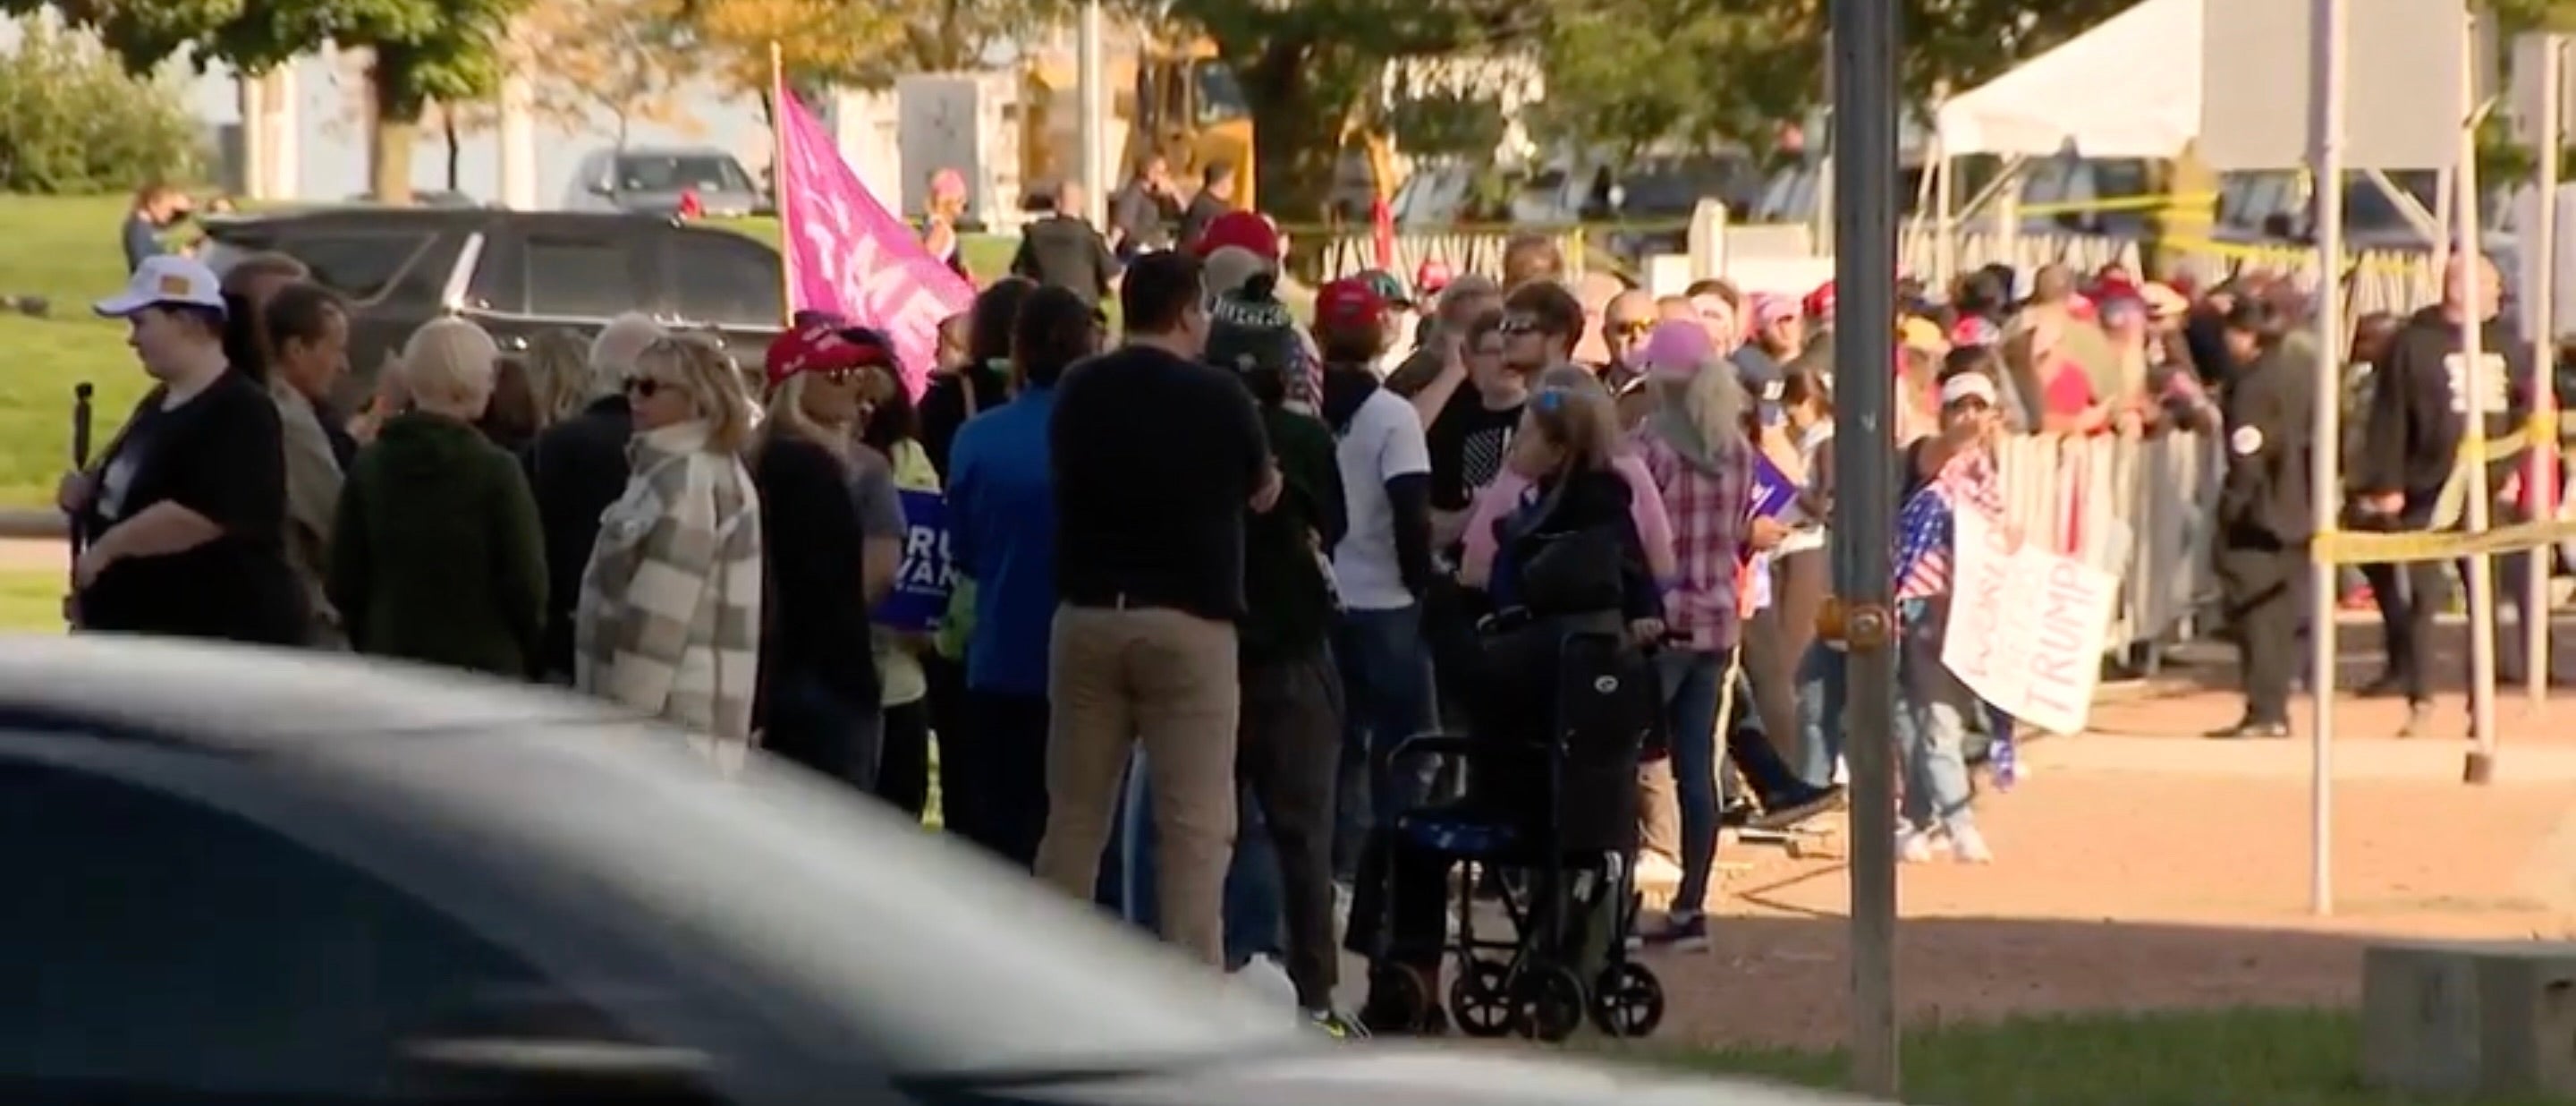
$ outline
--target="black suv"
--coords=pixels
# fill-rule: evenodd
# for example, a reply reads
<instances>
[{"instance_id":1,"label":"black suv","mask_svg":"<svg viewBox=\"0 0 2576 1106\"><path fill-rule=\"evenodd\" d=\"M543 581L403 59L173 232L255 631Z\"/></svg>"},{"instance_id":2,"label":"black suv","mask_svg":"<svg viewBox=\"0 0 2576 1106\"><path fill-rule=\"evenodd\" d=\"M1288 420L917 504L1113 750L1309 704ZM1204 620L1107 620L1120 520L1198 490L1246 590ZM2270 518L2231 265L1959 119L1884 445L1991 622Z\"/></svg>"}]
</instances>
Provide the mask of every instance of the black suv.
<instances>
[{"instance_id":1,"label":"black suv","mask_svg":"<svg viewBox=\"0 0 2576 1106\"><path fill-rule=\"evenodd\" d=\"M649 313L671 328L719 334L738 360L753 363L781 328L783 295L781 257L773 247L733 232L645 216L467 209L351 207L208 220L205 261L220 274L248 253L276 251L305 262L318 282L346 296L354 306L350 354L355 386L371 386L376 369L422 323L447 314L471 319L486 328L506 351L525 350L536 335L559 327L591 332L628 310Z\"/></svg>"}]
</instances>

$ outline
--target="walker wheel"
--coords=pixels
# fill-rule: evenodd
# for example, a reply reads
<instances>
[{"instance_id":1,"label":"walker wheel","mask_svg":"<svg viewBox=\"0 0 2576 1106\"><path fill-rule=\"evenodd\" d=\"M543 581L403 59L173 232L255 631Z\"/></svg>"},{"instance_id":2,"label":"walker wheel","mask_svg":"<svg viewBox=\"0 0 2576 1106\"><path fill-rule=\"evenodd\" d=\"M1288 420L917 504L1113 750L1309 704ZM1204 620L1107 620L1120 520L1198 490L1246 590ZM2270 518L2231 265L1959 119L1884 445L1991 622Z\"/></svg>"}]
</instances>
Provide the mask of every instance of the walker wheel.
<instances>
[{"instance_id":1,"label":"walker wheel","mask_svg":"<svg viewBox=\"0 0 2576 1106\"><path fill-rule=\"evenodd\" d=\"M1622 961L1603 970L1593 997L1592 1013L1595 1024L1604 1033L1612 1037L1639 1038L1651 1035L1660 1024L1666 1012L1666 996L1658 978L1642 964Z\"/></svg>"},{"instance_id":2,"label":"walker wheel","mask_svg":"<svg viewBox=\"0 0 2576 1106\"><path fill-rule=\"evenodd\" d=\"M1556 963L1536 962L1524 965L1512 988L1516 1018L1516 1027L1523 1036L1551 1043L1566 1040L1581 1026L1586 1008L1586 998L1581 979L1569 968Z\"/></svg>"},{"instance_id":3,"label":"walker wheel","mask_svg":"<svg viewBox=\"0 0 2576 1106\"><path fill-rule=\"evenodd\" d=\"M1447 994L1451 1020L1464 1035L1476 1038L1500 1038L1513 1032L1516 1012L1511 993L1509 968L1503 963L1461 956L1457 975L1452 980Z\"/></svg>"},{"instance_id":4,"label":"walker wheel","mask_svg":"<svg viewBox=\"0 0 2576 1106\"><path fill-rule=\"evenodd\" d=\"M1372 970L1368 1000L1360 1019L1371 1034L1419 1034L1438 1010L1423 974L1408 965L1386 964Z\"/></svg>"}]
</instances>

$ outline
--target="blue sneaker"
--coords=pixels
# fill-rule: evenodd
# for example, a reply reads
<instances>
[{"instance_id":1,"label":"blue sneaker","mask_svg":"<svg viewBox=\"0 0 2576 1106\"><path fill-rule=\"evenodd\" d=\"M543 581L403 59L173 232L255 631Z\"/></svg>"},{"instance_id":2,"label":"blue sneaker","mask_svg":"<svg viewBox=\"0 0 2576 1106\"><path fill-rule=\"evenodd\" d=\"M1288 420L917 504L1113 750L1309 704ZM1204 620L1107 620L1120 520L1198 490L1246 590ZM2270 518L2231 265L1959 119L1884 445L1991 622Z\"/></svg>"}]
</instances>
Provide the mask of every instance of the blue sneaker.
<instances>
[{"instance_id":1,"label":"blue sneaker","mask_svg":"<svg viewBox=\"0 0 2576 1106\"><path fill-rule=\"evenodd\" d=\"M1679 911L1668 914L1660 926L1632 935L1629 942L1631 949L1667 949L1680 952L1707 952L1711 946L1705 913L1698 911Z\"/></svg>"}]
</instances>

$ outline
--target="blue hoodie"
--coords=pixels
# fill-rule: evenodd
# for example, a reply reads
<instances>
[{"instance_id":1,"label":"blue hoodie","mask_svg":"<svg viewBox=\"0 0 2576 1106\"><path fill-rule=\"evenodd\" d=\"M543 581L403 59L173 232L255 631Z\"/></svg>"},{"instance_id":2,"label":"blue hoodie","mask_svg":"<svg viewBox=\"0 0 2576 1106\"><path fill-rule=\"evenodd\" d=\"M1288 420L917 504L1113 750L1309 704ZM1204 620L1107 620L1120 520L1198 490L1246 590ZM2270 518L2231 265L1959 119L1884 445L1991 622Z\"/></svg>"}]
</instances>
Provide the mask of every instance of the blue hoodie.
<instances>
[{"instance_id":1,"label":"blue hoodie","mask_svg":"<svg viewBox=\"0 0 2576 1106\"><path fill-rule=\"evenodd\" d=\"M1052 486L1050 421L1055 399L1054 389L1032 386L1010 401L976 416L959 430L950 451L947 493L952 561L975 583L973 628L967 650L967 682L970 689L1007 694L1044 696L1047 692L1051 623L1057 605L1054 495Z\"/></svg>"}]
</instances>

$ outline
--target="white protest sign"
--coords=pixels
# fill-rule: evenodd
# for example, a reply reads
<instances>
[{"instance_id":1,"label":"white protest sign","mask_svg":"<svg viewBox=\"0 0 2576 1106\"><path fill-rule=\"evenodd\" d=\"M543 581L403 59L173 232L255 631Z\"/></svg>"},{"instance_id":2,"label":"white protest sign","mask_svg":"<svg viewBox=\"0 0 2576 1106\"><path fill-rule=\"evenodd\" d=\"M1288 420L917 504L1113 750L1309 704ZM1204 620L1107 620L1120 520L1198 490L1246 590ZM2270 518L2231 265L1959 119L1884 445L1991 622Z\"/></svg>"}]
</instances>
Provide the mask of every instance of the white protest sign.
<instances>
[{"instance_id":1,"label":"white protest sign","mask_svg":"<svg viewBox=\"0 0 2576 1106\"><path fill-rule=\"evenodd\" d=\"M1985 702L2050 733L2072 734L2084 730L2097 680L2118 580L2100 569L2027 543L2011 550L2002 529L1973 508L1956 511L1952 601L1940 660Z\"/></svg>"}]
</instances>

